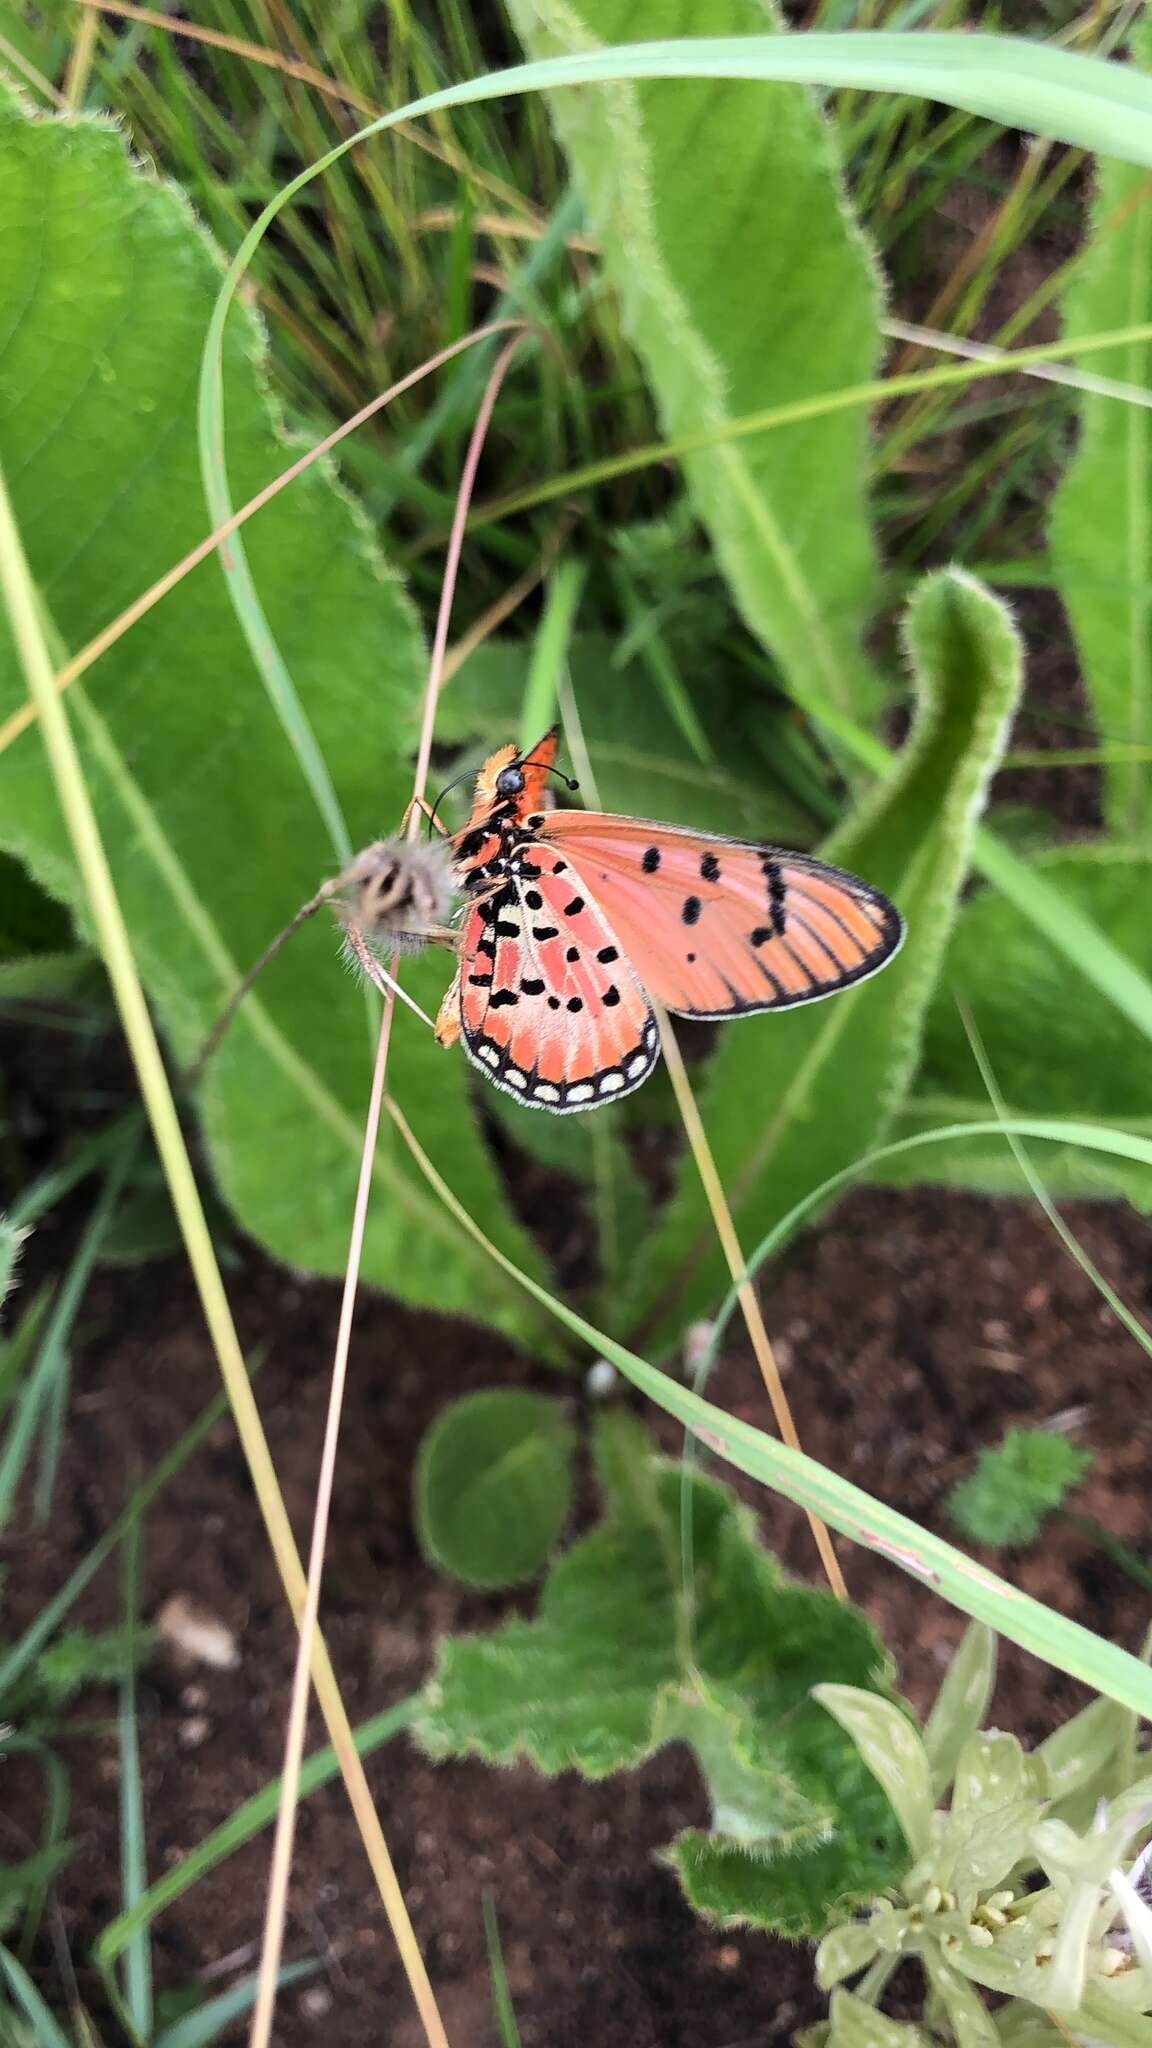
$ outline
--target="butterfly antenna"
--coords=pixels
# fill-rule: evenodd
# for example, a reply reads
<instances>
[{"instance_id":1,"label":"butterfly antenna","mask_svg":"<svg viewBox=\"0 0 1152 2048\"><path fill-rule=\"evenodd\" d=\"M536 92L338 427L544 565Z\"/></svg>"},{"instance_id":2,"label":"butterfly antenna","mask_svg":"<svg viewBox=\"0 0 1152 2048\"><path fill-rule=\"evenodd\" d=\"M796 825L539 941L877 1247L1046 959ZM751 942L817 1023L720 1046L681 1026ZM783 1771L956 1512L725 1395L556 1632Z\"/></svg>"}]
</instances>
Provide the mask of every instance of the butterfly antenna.
<instances>
[{"instance_id":1,"label":"butterfly antenna","mask_svg":"<svg viewBox=\"0 0 1152 2048\"><path fill-rule=\"evenodd\" d=\"M554 765L549 765L544 772L553 774L562 781L570 792L578 791L580 785L577 780L569 776ZM543 765L535 760L535 753L531 753L521 759L519 766L522 767ZM542 745L552 738L558 728L553 727L545 737L538 745Z\"/></svg>"},{"instance_id":2,"label":"butterfly antenna","mask_svg":"<svg viewBox=\"0 0 1152 2048\"><path fill-rule=\"evenodd\" d=\"M467 769L442 789L436 799L428 816L427 831L429 838L436 823L437 813L441 804L446 796L463 782L468 781L476 772L472 769Z\"/></svg>"},{"instance_id":3,"label":"butterfly antenna","mask_svg":"<svg viewBox=\"0 0 1152 2048\"><path fill-rule=\"evenodd\" d=\"M238 984L184 1075L185 1083L192 1088L198 1083L208 1062L217 1051L230 1026L241 1003L265 967L294 933L329 900L343 884L347 877L339 876L325 883L312 899L305 903L263 951Z\"/></svg>"}]
</instances>

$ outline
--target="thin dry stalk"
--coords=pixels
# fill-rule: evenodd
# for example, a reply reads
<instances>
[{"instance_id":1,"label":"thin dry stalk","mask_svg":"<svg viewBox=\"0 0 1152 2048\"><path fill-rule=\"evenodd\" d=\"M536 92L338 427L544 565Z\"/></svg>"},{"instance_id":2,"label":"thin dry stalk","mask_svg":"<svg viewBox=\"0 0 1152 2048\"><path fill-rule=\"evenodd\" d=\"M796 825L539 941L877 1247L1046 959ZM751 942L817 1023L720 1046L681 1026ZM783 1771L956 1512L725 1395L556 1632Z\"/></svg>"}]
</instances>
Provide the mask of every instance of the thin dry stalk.
<instances>
[{"instance_id":1,"label":"thin dry stalk","mask_svg":"<svg viewBox=\"0 0 1152 2048\"><path fill-rule=\"evenodd\" d=\"M573 524L571 517L561 520L546 540L537 559L483 614L446 654L441 685L447 684L479 646L511 616L538 585L546 578L566 541Z\"/></svg>"},{"instance_id":2,"label":"thin dry stalk","mask_svg":"<svg viewBox=\"0 0 1152 2048\"><path fill-rule=\"evenodd\" d=\"M755 1291L747 1275L747 1265L668 1013L654 1001L664 1055L689 1144L736 1291L737 1297L781 1438L792 1449L803 1450ZM847 1589L827 1526L808 1509L807 1516L829 1585L838 1598L847 1600Z\"/></svg>"},{"instance_id":3,"label":"thin dry stalk","mask_svg":"<svg viewBox=\"0 0 1152 2048\"><path fill-rule=\"evenodd\" d=\"M386 109L353 88L301 60L292 59L264 45L239 38L179 16L172 16L122 0L75 0L77 4L96 13L110 14L224 50L249 62L266 66L309 86L338 103L346 104L374 119L380 117ZM541 220L530 202L503 181L472 163L465 154L429 135L418 123L398 122L393 132L494 196L522 210L530 220Z\"/></svg>"},{"instance_id":4,"label":"thin dry stalk","mask_svg":"<svg viewBox=\"0 0 1152 2048\"><path fill-rule=\"evenodd\" d=\"M781 1437L793 1450L802 1448L756 1295L747 1274L747 1265L667 1010L650 996L661 1037L662 1048L686 1134L737 1293L737 1297ZM566 678L559 693L565 725L571 725L573 750L579 749L580 778L596 806L600 803L571 684ZM847 1599L847 1590L827 1526L810 1511L806 1512L829 1585L838 1598Z\"/></svg>"},{"instance_id":5,"label":"thin dry stalk","mask_svg":"<svg viewBox=\"0 0 1152 2048\"><path fill-rule=\"evenodd\" d=\"M289 484L375 414L428 375L471 346L505 331L523 331L525 322L508 318L482 327L441 350L369 402L299 458L223 522L153 584L61 668L54 678L55 689L61 693L83 674L178 583ZM36 704L30 700L0 725L0 753L35 722L39 714ZM79 0L79 4L94 4L94 0Z\"/></svg>"},{"instance_id":6,"label":"thin dry stalk","mask_svg":"<svg viewBox=\"0 0 1152 2048\"><path fill-rule=\"evenodd\" d=\"M65 95L7 38L0 34L0 58L15 72L21 76L51 103L61 110L67 110L68 102Z\"/></svg>"},{"instance_id":7,"label":"thin dry stalk","mask_svg":"<svg viewBox=\"0 0 1152 2048\"><path fill-rule=\"evenodd\" d=\"M250 1475L278 1570L295 1618L304 1613L306 1583L219 1270L160 1049L133 956L130 939L67 713L57 694L37 595L0 467L0 599L8 613L30 692L39 701L44 744L91 910L92 920L133 1058L144 1101ZM311 1675L385 1911L394 1930L403 1964L415 1991L422 1968L404 1913L384 1837L322 1634L315 1632Z\"/></svg>"},{"instance_id":8,"label":"thin dry stalk","mask_svg":"<svg viewBox=\"0 0 1152 2048\"><path fill-rule=\"evenodd\" d=\"M65 102L69 110L77 110L82 107L86 95L94 57L99 24L96 14L81 15L71 49L63 89Z\"/></svg>"},{"instance_id":9,"label":"thin dry stalk","mask_svg":"<svg viewBox=\"0 0 1152 2048\"><path fill-rule=\"evenodd\" d=\"M316 1630L339 1433L368 1202L384 1089L394 1007L391 991L386 995L369 1104L333 1368L313 1523L305 1604L301 1618L269 1885L257 1994L249 2048L269 2048L280 1966L304 1741L312 1648ZM452 605L468 511L482 449L500 388L523 333L507 342L492 369L477 414L460 480L429 669L408 831L410 840L418 835L433 737L436 705L442 681ZM419 2008L431 2048L447 2048L446 2036L429 1986L429 2008ZM398 1909L411 1930L402 1900L397 1896Z\"/></svg>"}]
</instances>

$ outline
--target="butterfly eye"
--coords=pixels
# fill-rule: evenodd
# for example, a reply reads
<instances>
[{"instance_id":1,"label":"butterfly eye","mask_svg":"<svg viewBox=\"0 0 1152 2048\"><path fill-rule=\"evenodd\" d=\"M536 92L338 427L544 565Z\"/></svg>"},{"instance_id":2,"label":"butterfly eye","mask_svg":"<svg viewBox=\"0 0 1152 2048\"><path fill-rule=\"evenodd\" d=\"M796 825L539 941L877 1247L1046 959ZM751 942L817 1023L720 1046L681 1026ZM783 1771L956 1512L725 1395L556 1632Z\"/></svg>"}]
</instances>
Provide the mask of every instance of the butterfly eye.
<instances>
[{"instance_id":1,"label":"butterfly eye","mask_svg":"<svg viewBox=\"0 0 1152 2048\"><path fill-rule=\"evenodd\" d=\"M522 793L525 785L523 770L517 766L510 766L501 771L496 782L496 793L502 797L514 797Z\"/></svg>"}]
</instances>

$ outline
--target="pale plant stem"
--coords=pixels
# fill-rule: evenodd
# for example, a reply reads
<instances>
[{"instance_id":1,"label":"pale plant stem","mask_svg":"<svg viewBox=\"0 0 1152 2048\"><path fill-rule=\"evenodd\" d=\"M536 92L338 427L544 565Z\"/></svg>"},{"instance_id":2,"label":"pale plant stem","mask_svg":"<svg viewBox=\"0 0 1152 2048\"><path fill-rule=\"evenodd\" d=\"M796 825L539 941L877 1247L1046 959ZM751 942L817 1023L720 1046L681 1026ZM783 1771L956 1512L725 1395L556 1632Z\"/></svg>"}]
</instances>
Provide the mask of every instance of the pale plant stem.
<instances>
[{"instance_id":1,"label":"pale plant stem","mask_svg":"<svg viewBox=\"0 0 1152 2048\"><path fill-rule=\"evenodd\" d=\"M317 1630L319 1600L352 1327L381 1110L394 1005L385 1000L371 1086L332 1373L329 1402L313 1520L305 1601L300 1621L296 1663L287 1724L282 1785L270 1870L264 1935L257 1993L250 2035L251 2048L269 2048L282 1950L309 1696L309 1667ZM397 1883L396 1896L419 1972L413 1987L430 2048L448 2048L447 2038Z\"/></svg>"},{"instance_id":2,"label":"pale plant stem","mask_svg":"<svg viewBox=\"0 0 1152 2048\"><path fill-rule=\"evenodd\" d=\"M746 1262L670 1018L661 1005L652 1002L661 1034L662 1049L687 1137L737 1295L756 1359L782 1440L793 1450L803 1450L754 1288L748 1276ZM828 1527L810 1510L806 1513L829 1585L838 1598L847 1600L847 1590Z\"/></svg>"},{"instance_id":3,"label":"pale plant stem","mask_svg":"<svg viewBox=\"0 0 1152 2048\"><path fill-rule=\"evenodd\" d=\"M80 15L71 49L63 90L67 107L74 112L82 107L90 78L100 18L93 12Z\"/></svg>"},{"instance_id":4,"label":"pale plant stem","mask_svg":"<svg viewBox=\"0 0 1152 2048\"><path fill-rule=\"evenodd\" d=\"M68 103L63 92L34 65L24 55L7 37L0 35L0 58L51 103L61 110L67 110Z\"/></svg>"},{"instance_id":5,"label":"pale plant stem","mask_svg":"<svg viewBox=\"0 0 1152 2048\"><path fill-rule=\"evenodd\" d=\"M300 457L197 544L189 553L160 577L59 670L54 679L54 688L62 693L202 561L299 476L384 407L465 350L500 333L512 330L523 331L523 321L508 319L488 324L442 349L376 397ZM0 753L34 722L40 713L32 700L0 724Z\"/></svg>"},{"instance_id":6,"label":"pale plant stem","mask_svg":"<svg viewBox=\"0 0 1152 2048\"><path fill-rule=\"evenodd\" d=\"M3 474L0 468L0 589L30 693L38 704L43 741L78 868L83 879L96 936L114 994L242 1448L278 1570L294 1617L303 1613L306 1584L216 1259L192 1169L75 741L57 690L36 594ZM312 1656L312 1678L372 1871L415 1995L422 1965L413 1945L384 1838L323 1637L317 1631Z\"/></svg>"},{"instance_id":7,"label":"pale plant stem","mask_svg":"<svg viewBox=\"0 0 1152 2048\"><path fill-rule=\"evenodd\" d=\"M310 1657L317 1624L342 1409L368 1205L387 1069L394 1003L390 988L386 994L368 1109L332 1374L312 1529L307 1583L288 1718L281 1788L271 1866L257 1992L249 2048L269 2048L281 1959L305 1733ZM477 412L459 482L426 685L422 726L407 826L410 841L418 835L433 738L436 706L442 679L452 607L470 501L491 416L511 359L525 337L522 331L507 342L493 365ZM430 1985L420 2009L430 2048L449 2048Z\"/></svg>"},{"instance_id":8,"label":"pale plant stem","mask_svg":"<svg viewBox=\"0 0 1152 2048\"><path fill-rule=\"evenodd\" d=\"M661 1038L661 1043L685 1133L712 1215L778 1429L784 1442L799 1452L802 1448L754 1288L747 1274L747 1264L668 1012L657 1000L649 995ZM565 676L560 683L558 696L571 751L578 760L581 781L596 808L602 808L571 682ZM810 1511L806 1513L831 1590L841 1599L847 1599L847 1590L827 1526Z\"/></svg>"}]
</instances>

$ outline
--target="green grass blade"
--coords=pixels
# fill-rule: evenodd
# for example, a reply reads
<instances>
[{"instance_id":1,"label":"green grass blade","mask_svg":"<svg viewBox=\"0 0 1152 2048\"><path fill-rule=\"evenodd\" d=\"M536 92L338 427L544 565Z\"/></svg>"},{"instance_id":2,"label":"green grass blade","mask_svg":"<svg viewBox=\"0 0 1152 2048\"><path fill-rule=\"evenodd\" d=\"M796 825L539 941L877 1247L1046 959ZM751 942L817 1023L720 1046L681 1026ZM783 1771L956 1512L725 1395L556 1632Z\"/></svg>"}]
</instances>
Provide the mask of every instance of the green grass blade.
<instances>
[{"instance_id":1,"label":"green grass blade","mask_svg":"<svg viewBox=\"0 0 1152 2048\"><path fill-rule=\"evenodd\" d=\"M519 744L526 753L556 721L559 682L566 669L576 614L585 578L584 566L570 556L559 563L549 582L545 605L534 640L527 674L519 728Z\"/></svg>"},{"instance_id":2,"label":"green grass blade","mask_svg":"<svg viewBox=\"0 0 1152 2048\"><path fill-rule=\"evenodd\" d=\"M1057 584L1075 636L1084 680L1102 733L1142 748L1152 739L1152 618L1148 586L1152 559L1152 424L1146 409L1085 391L1079 400L1080 430L1077 447L1051 506L1050 555ZM1152 211L1147 204L1146 175L1128 164L1103 163L1093 196L1088 244L1070 282L1062 308L1064 331L1072 342L1119 317L1128 322L1152 309ZM1117 836L1146 845L1152 837L1152 775L1138 757L1110 765L1104 777L1106 819ZM1147 387L1152 380L1152 343L1131 343L1115 373L1131 385ZM1152 66L1152 23L1143 9L1131 55L1146 74Z\"/></svg>"},{"instance_id":3,"label":"green grass blade","mask_svg":"<svg viewBox=\"0 0 1152 2048\"><path fill-rule=\"evenodd\" d=\"M65 1348L61 1353L58 1368L50 1380L43 1405L44 1411L40 1435L39 1460L33 1499L32 1516L36 1525L43 1526L49 1519L61 1459L72 1377L70 1352Z\"/></svg>"},{"instance_id":4,"label":"green grass blade","mask_svg":"<svg viewBox=\"0 0 1152 2048\"><path fill-rule=\"evenodd\" d=\"M253 1974L206 2002L161 2031L151 2048L205 2048L218 2039L223 2031L252 2007L259 1979ZM277 1985L280 1990L317 1973L323 1967L319 1959L304 1959L283 1966L277 1976Z\"/></svg>"},{"instance_id":5,"label":"green grass blade","mask_svg":"<svg viewBox=\"0 0 1152 2048\"><path fill-rule=\"evenodd\" d=\"M144 1128L144 1118L141 1110L133 1109L123 1117L80 1144L67 1160L48 1169L27 1188L8 1212L8 1223L27 1226L35 1222L62 1199L64 1195L92 1173L108 1165L130 1135L142 1135Z\"/></svg>"},{"instance_id":6,"label":"green grass blade","mask_svg":"<svg viewBox=\"0 0 1152 2048\"><path fill-rule=\"evenodd\" d=\"M419 1144L394 1103L389 1108L423 1174L464 1228L568 1330L583 1340L597 1357L606 1357L640 1391L694 1432L698 1439L736 1467L898 1567L973 1618L983 1622L1038 1657L1144 1716L1152 1715L1152 1674L1140 1660L1021 1592L938 1537L813 1460L712 1405L598 1329L527 1275L520 1275L462 1208ZM1106 1143L1137 1144L1118 1133L1100 1134ZM1152 1145L1139 1147L1141 1158L1152 1158ZM806 1197L805 1207L827 1193Z\"/></svg>"},{"instance_id":7,"label":"green grass blade","mask_svg":"<svg viewBox=\"0 0 1152 2048\"><path fill-rule=\"evenodd\" d=\"M111 1222L130 1163L130 1150L126 1145L110 1170L55 1299L37 1359L18 1396L16 1410L0 1456L0 1530L7 1525L15 1493L25 1469L45 1401L56 1376L63 1368L65 1350L102 1242Z\"/></svg>"},{"instance_id":8,"label":"green grass blade","mask_svg":"<svg viewBox=\"0 0 1152 2048\"><path fill-rule=\"evenodd\" d=\"M55 2019L24 1967L8 1949L0 1946L0 1969L15 2000L34 2030L36 2048L74 2048Z\"/></svg>"},{"instance_id":9,"label":"green grass blade","mask_svg":"<svg viewBox=\"0 0 1152 2048\"><path fill-rule=\"evenodd\" d=\"M6 1414L37 1341L54 1292L54 1286L49 1283L27 1305L14 1330L0 1341L0 1422Z\"/></svg>"},{"instance_id":10,"label":"green grass blade","mask_svg":"<svg viewBox=\"0 0 1152 2048\"><path fill-rule=\"evenodd\" d=\"M7 1732L4 1737L4 1754L24 1753L33 1757L41 1769L44 1786L44 1817L39 1846L40 1855L66 1852L65 1838L70 1804L70 1791L68 1774L60 1758L48 1744L36 1736L24 1736ZM35 1942L50 1886L57 1872L50 1865L39 1880L28 1888L24 1903L19 1958L27 1963Z\"/></svg>"},{"instance_id":11,"label":"green grass blade","mask_svg":"<svg viewBox=\"0 0 1152 2048\"><path fill-rule=\"evenodd\" d=\"M112 1981L112 1966L138 1932L204 1876L275 1820L280 1794L279 1777L251 1796L178 1864L153 1883L130 1910L117 1916L99 1935L92 1951L107 1984ZM422 1705L422 1696L413 1694L353 1730L356 1749L363 1758L371 1754L413 1722ZM300 1782L301 1799L339 1777L339 1766L330 1746L310 1754L302 1766Z\"/></svg>"},{"instance_id":12,"label":"green grass blade","mask_svg":"<svg viewBox=\"0 0 1152 2048\"><path fill-rule=\"evenodd\" d=\"M63 1586L40 1607L34 1620L0 1660L0 1699L31 1663L47 1640L126 1533L133 1519L142 1514L184 1464L228 1409L227 1392L221 1391L175 1444L154 1467L147 1480L136 1490L124 1511L78 1565Z\"/></svg>"},{"instance_id":13,"label":"green grass blade","mask_svg":"<svg viewBox=\"0 0 1152 2048\"><path fill-rule=\"evenodd\" d=\"M131 1633L137 1627L140 1592L141 1518L133 1517L124 1535L122 1572L122 1621L129 1645L120 1690L118 1725L120 1778L121 1891L124 1913L130 1913L147 1891L146 1839L137 1714L136 1663L131 1651ZM146 1929L141 1927L125 1947L124 1998L128 2021L141 2041L150 2040L153 2022L151 1951Z\"/></svg>"},{"instance_id":14,"label":"green grass blade","mask_svg":"<svg viewBox=\"0 0 1152 2048\"><path fill-rule=\"evenodd\" d=\"M24 1232L13 1223L10 1218L0 1218L0 1307L9 1292L14 1276Z\"/></svg>"},{"instance_id":15,"label":"green grass blade","mask_svg":"<svg viewBox=\"0 0 1152 2048\"><path fill-rule=\"evenodd\" d=\"M491 1891L486 1889L483 1894L483 1911L486 1947L494 2015L503 2048L521 2048L521 2041L505 1967L494 1900Z\"/></svg>"}]
</instances>

